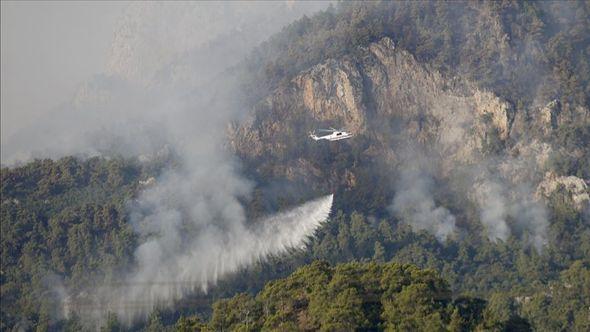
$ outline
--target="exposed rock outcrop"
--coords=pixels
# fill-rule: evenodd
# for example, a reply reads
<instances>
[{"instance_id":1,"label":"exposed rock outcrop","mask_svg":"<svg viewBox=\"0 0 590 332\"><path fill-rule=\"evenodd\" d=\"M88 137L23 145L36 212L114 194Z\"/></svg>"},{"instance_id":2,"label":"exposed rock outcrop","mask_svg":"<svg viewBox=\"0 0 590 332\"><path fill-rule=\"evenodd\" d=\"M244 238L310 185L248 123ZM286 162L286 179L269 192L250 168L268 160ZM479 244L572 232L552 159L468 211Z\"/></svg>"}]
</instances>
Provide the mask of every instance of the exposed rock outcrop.
<instances>
[{"instance_id":1,"label":"exposed rock outcrop","mask_svg":"<svg viewBox=\"0 0 590 332\"><path fill-rule=\"evenodd\" d=\"M542 178L549 160L563 149L553 144L560 127L588 119L587 110L579 107L574 109L557 101L551 102L541 109L520 110L491 92L479 89L461 77L449 78L418 62L408 51L397 49L391 39L384 38L346 56L328 60L300 73L288 83L280 86L258 104L248 119L230 128L231 146L236 153L266 176L286 179L313 188L352 195L348 199L374 202L386 207L388 199L402 195L407 188L399 188L400 181L404 181L404 170L413 169L418 179L424 178L453 188L441 189L434 185L418 199L427 199L437 207L436 192L455 195L471 202L477 209L482 226L482 233L491 241L505 241L512 236L522 236L540 252L548 240L549 219L545 199L560 186L565 186L577 207L581 209L588 201L587 187L583 179L572 177ZM328 126L345 128L357 135L354 139L338 142L314 142L308 139L307 131ZM440 225L433 225L433 231L437 232Z\"/></svg>"},{"instance_id":2,"label":"exposed rock outcrop","mask_svg":"<svg viewBox=\"0 0 590 332\"><path fill-rule=\"evenodd\" d=\"M558 176L554 173L548 172L545 176L544 180L538 185L536 195L540 197L547 198L551 196L555 192L561 190L570 198L573 205L580 211L586 208L590 205L590 192L588 186L584 180L575 176Z\"/></svg>"},{"instance_id":3,"label":"exposed rock outcrop","mask_svg":"<svg viewBox=\"0 0 590 332\"><path fill-rule=\"evenodd\" d=\"M363 87L361 74L352 61L345 61L339 62L331 60L326 63L315 67L305 74L297 76L293 81L295 91L300 95L306 109L310 111L314 119L321 121L325 121L336 120L345 123L349 126L349 130L356 132L363 130L365 115L363 108L362 91Z\"/></svg>"},{"instance_id":4,"label":"exposed rock outcrop","mask_svg":"<svg viewBox=\"0 0 590 332\"><path fill-rule=\"evenodd\" d=\"M513 117L512 107L489 92L479 91L460 79L450 80L418 63L409 52L395 49L392 39L385 38L360 50L356 56L346 56L340 59L331 59L298 75L288 84L277 89L260 104L252 118L231 129L230 134L233 148L243 157L260 157L264 151L273 155L283 155L287 146L280 141L296 139L306 136L306 132L320 126L343 127L357 135L369 135L384 148L391 148L391 141L405 141L420 145L438 154L448 169L457 163L471 163L478 160L485 140L490 133L497 132L502 142L508 138ZM382 155L392 154L381 150Z\"/></svg>"}]
</instances>

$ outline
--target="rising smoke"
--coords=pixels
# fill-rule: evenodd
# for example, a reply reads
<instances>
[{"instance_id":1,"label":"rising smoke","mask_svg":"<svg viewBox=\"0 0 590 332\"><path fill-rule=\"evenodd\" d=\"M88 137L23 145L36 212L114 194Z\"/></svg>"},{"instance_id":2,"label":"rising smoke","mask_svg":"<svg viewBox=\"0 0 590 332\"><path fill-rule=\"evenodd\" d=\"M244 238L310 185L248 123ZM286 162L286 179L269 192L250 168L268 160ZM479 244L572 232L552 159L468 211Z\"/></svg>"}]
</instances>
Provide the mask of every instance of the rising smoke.
<instances>
[{"instance_id":1,"label":"rising smoke","mask_svg":"<svg viewBox=\"0 0 590 332\"><path fill-rule=\"evenodd\" d=\"M499 241L505 242L512 235L524 240L540 253L547 243L549 222L547 207L534 192L532 182L526 176L520 179L508 178L501 172L493 172L488 169L498 168L497 163L493 158L484 158L477 163L467 167L470 171L461 173L463 183L454 185L457 192L446 192L448 194L461 196L466 195L478 208L480 221L484 229L483 236L495 243ZM389 207L389 211L402 222L407 224L416 230L430 232L442 243L457 233L456 218L447 208L436 203L435 193L445 193L446 189L437 188L433 173L440 172L441 161L431 155L413 152L410 156L411 163L404 163L396 174L396 193L392 203ZM519 161L510 156L509 165L519 165ZM519 169L520 174L525 170ZM533 172L530 168L526 172Z\"/></svg>"},{"instance_id":2,"label":"rising smoke","mask_svg":"<svg viewBox=\"0 0 590 332\"><path fill-rule=\"evenodd\" d=\"M424 230L433 234L440 242L444 242L456 232L455 225L456 219L450 211L444 207L437 205L433 197L434 181L432 177L427 173L416 168L404 168L399 175L399 182L393 203L390 207L390 211L404 222L408 224L415 230Z\"/></svg>"},{"instance_id":3,"label":"rising smoke","mask_svg":"<svg viewBox=\"0 0 590 332\"><path fill-rule=\"evenodd\" d=\"M481 183L474 185L474 192L475 198L480 208L480 220L484 227L488 239L493 242L497 242L499 240L506 241L510 235L510 230L506 221L507 215L507 204L503 187L496 182L485 180Z\"/></svg>"},{"instance_id":4,"label":"rising smoke","mask_svg":"<svg viewBox=\"0 0 590 332\"><path fill-rule=\"evenodd\" d=\"M258 45L293 20L327 7L331 3L322 1L287 2L133 2L122 14L114 29L110 54L104 55L108 64L107 73L99 73L80 85L72 99L50 111L30 116L30 112L19 114L18 110L3 109L1 113L11 113L12 127L20 128L14 135L2 137L0 153L2 165L12 165L36 158L58 158L71 155L85 156L121 154L125 156L152 152L163 144L171 144L161 132L160 122L179 114L175 108L159 108L155 106L174 102L189 95L213 93L211 88L203 89L221 76L227 76L227 70L241 61ZM233 115L246 111L238 107L232 107Z\"/></svg>"},{"instance_id":5,"label":"rising smoke","mask_svg":"<svg viewBox=\"0 0 590 332\"><path fill-rule=\"evenodd\" d=\"M137 222L142 236L152 236L134 252L137 264L134 270L125 276L118 288L109 283L84 296L70 296L65 302L66 315L74 312L96 322L104 318L107 312L116 313L123 322L130 324L139 319L145 318L154 308L165 308L189 294L199 291L205 291L221 277L272 255L278 255L305 245L307 239L329 215L333 199L331 195L307 203L290 211L273 216L261 221L255 228L246 226L243 209L234 196L242 189L240 184L219 190L206 190L173 175L165 183L147 191L140 200L141 209L148 213ZM185 194L191 194L191 202ZM172 195L170 200L166 194ZM226 174L223 170L219 175Z\"/></svg>"},{"instance_id":6,"label":"rising smoke","mask_svg":"<svg viewBox=\"0 0 590 332\"><path fill-rule=\"evenodd\" d=\"M480 160L466 166L455 160L455 169L448 171L451 173L456 172L463 181L450 181L456 183L448 188L438 188L435 183L435 175L444 173L443 161L448 161L435 154L426 152L423 148L404 149L401 154L405 160L400 166L396 175L395 196L388 210L402 222L408 224L414 229L431 233L441 242L458 233L455 216L445 207L435 201L435 194L441 194L466 197L478 207L480 221L483 226L483 236L492 242L507 241L511 235L521 239L540 253L547 244L549 221L547 208L541 199L535 195L532 178L538 173L526 155L515 157L503 155L500 159L482 156Z\"/></svg>"},{"instance_id":7,"label":"rising smoke","mask_svg":"<svg viewBox=\"0 0 590 332\"><path fill-rule=\"evenodd\" d=\"M118 278L79 293L60 289L59 293L69 293L64 305L67 312L76 311L78 301L90 301L91 309L80 311L100 321L107 311L115 312L127 323L143 318L154 308L168 306L192 291L205 291L220 277L270 255L284 253L287 249L300 247L326 217L331 207L332 197L328 196L306 204L289 212L264 219L254 228L248 226L240 200L248 198L254 185L239 174L239 165L223 147L225 124L248 111L240 103L240 92L226 70L239 61L250 49L274 31L256 21L271 18L273 27L279 27L297 15L284 16L285 8L262 15L250 15L258 9L235 10L235 17L223 21L225 10L211 16L215 22L204 30L192 25L201 14L204 19L208 16L198 7L172 9L158 4L146 9L151 4L138 3L133 6L115 44L108 75L96 77L82 87L73 101L2 146L2 161L9 163L34 157L58 157L66 155L99 155L150 156L171 148L178 157L179 166L160 177L155 186L145 191L130 207L134 228L143 241L135 253L135 265ZM498 174L486 174L482 180L475 176L469 179L477 185L463 189L475 197L486 236L492 241L506 241L514 232L525 237L540 251L546 241L547 217L544 206L533 198L532 189L526 184L511 184ZM436 185L434 171L408 164L400 172L395 197L389 211L415 229L431 232L441 243L457 233L455 216L435 199ZM445 132L454 145L466 143L450 134L462 131ZM473 120L448 117L448 121L471 124ZM190 38L201 32L209 39L200 42ZM431 155L426 162L438 165L439 161ZM162 12L173 15L164 19L157 16ZM237 21L241 26L226 29ZM120 284L116 289L111 286L113 282ZM146 27L138 33L132 29Z\"/></svg>"},{"instance_id":8,"label":"rising smoke","mask_svg":"<svg viewBox=\"0 0 590 332\"><path fill-rule=\"evenodd\" d=\"M226 125L248 111L242 103L240 90L229 69L254 47L277 29L303 14L325 7L327 3L288 4L238 3L212 4L204 3L166 4L156 3L134 3L128 10L116 33L108 75L98 75L82 86L72 100L9 140L2 148L2 161L11 164L37 157L110 155L139 156L145 161L163 151L172 151L177 166L160 176L152 187L144 191L129 209L134 228L142 242L133 255L135 264L112 280L97 280L95 285L82 290L55 289L55 293L63 295L63 308L66 315L74 312L100 325L110 311L129 324L146 317L155 307L164 307L197 290L205 291L221 277L269 256L285 253L289 249L300 248L328 216L332 203L331 195L304 204L290 211L272 216L249 227L241 200L247 200L254 185L239 173L239 163L225 149Z\"/></svg>"},{"instance_id":9,"label":"rising smoke","mask_svg":"<svg viewBox=\"0 0 590 332\"><path fill-rule=\"evenodd\" d=\"M545 205L534 193L544 162L542 157L550 150L543 144L522 138L519 146L512 150L508 148L497 153L482 153L482 144L486 138L485 133L489 126L496 126L493 122L486 122L481 113L491 115L490 111L506 117L506 131L509 127L509 109L499 98L490 104L478 102L478 98L489 98L474 89L469 92L476 95L472 103L441 90L434 93L424 93L419 89L416 99L425 105L412 116L437 124L433 126L424 125L419 135L415 135L411 126L406 126L391 131L400 133L391 136L393 146L400 147L395 152L400 161L395 170L395 195L389 210L394 216L414 229L427 231L432 234L441 242L457 232L456 219L447 207L434 197L448 196L456 198L445 202L468 200L479 211L479 219L483 227L483 237L495 243L507 241L512 235L541 252L547 242L549 221ZM393 96L401 99L405 95L397 96L394 91ZM448 186L436 186L437 181ZM431 135L432 139L423 137ZM414 92L408 89L407 94Z\"/></svg>"},{"instance_id":10,"label":"rising smoke","mask_svg":"<svg viewBox=\"0 0 590 332\"><path fill-rule=\"evenodd\" d=\"M529 184L523 183L516 185L498 179L486 178L480 182L475 184L473 190L474 196L480 210L480 218L488 238L491 242L506 241L513 232L523 238L540 253L547 243L548 218L546 206L536 198Z\"/></svg>"}]
</instances>

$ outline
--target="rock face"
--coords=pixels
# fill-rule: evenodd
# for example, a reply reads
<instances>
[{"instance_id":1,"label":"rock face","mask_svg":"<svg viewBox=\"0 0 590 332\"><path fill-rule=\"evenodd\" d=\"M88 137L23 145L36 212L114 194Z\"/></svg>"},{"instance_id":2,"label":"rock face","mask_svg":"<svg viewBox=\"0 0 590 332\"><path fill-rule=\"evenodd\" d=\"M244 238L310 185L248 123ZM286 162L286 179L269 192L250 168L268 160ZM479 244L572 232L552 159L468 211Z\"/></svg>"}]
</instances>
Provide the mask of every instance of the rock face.
<instances>
[{"instance_id":1,"label":"rock face","mask_svg":"<svg viewBox=\"0 0 590 332\"><path fill-rule=\"evenodd\" d=\"M565 191L571 200L573 204L578 210L582 210L590 206L590 192L587 185L583 179L573 176L558 176L553 173L547 172L544 179L538 186L536 194L541 197L547 198L556 191L561 190Z\"/></svg>"},{"instance_id":2,"label":"rock face","mask_svg":"<svg viewBox=\"0 0 590 332\"><path fill-rule=\"evenodd\" d=\"M365 113L362 100L363 90L361 73L355 68L355 64L349 61L336 62L332 60L324 64L318 65L305 74L297 76L293 81L293 89L299 94L295 98L302 100L304 108L309 111L314 119L320 122L334 120L347 124L347 128L354 132L359 132L364 129L365 121Z\"/></svg>"},{"instance_id":3,"label":"rock face","mask_svg":"<svg viewBox=\"0 0 590 332\"><path fill-rule=\"evenodd\" d=\"M289 143L306 137L306 133L319 127L345 128L355 134L369 137L379 146L377 154L393 156L397 154L392 143L417 144L437 155L444 165L443 170L448 170L460 164L476 163L491 145L495 144L521 159L533 160L534 166L540 169L547 159L552 147L543 142L544 136L523 138L534 128L547 134L563 123L589 120L588 109L564 110L558 100L550 102L538 112L529 116L518 113L510 103L502 100L490 92L477 89L470 83L458 78L444 78L441 74L418 63L411 54L403 50L398 50L390 38L383 39L359 50L355 56L347 56L337 59L331 59L297 75L290 83L279 87L259 104L249 119L233 126L229 132L234 151L246 158L257 158L265 153L274 156L287 154ZM528 121L523 118L532 116L534 121ZM510 146L505 146L509 139L513 141Z\"/></svg>"},{"instance_id":4,"label":"rock face","mask_svg":"<svg viewBox=\"0 0 590 332\"><path fill-rule=\"evenodd\" d=\"M501 142L508 138L513 117L512 107L492 94L469 87L465 82L447 80L438 73L422 66L408 52L396 49L391 39L385 38L380 41L360 50L360 54L326 61L296 76L288 85L280 87L263 101L251 119L232 129L233 148L241 155L254 157L266 152L273 155L287 153L280 142L285 140L285 134L304 136L307 131L322 127L345 128L355 134L370 136L383 147L390 146L392 141L403 141L415 143L437 152L446 162L472 162L478 159L484 142L491 133L496 133ZM391 151L379 151L383 155L392 155Z\"/></svg>"},{"instance_id":5,"label":"rock face","mask_svg":"<svg viewBox=\"0 0 590 332\"><path fill-rule=\"evenodd\" d=\"M289 82L278 87L258 104L246 120L232 125L229 132L231 147L240 157L266 177L286 179L325 191L351 193L350 200L372 201L384 206L400 189L396 183L403 180L403 170L414 169L428 182L445 183L454 195L470 201L479 211L483 231L491 241L506 241L513 233L524 234L539 251L547 243L548 215L544 201L559 183L566 185L576 205L586 203L587 189L582 179L564 178L542 179L548 160L561 147L552 145L552 135L562 124L589 120L587 108L569 109L555 100L530 115L509 103L459 77L448 78L420 63L407 51L397 49L391 39L384 38L347 56L328 60L300 73ZM308 131L324 127L345 128L356 136L352 139L338 142L313 142L307 136ZM432 195L447 195L449 191L432 185ZM438 204L432 197L422 197L432 202Z\"/></svg>"},{"instance_id":6,"label":"rock face","mask_svg":"<svg viewBox=\"0 0 590 332\"><path fill-rule=\"evenodd\" d=\"M542 125L546 132L549 132L557 128L558 122L558 117L561 111L561 106L559 100L553 100L544 107L541 110L539 118Z\"/></svg>"}]
</instances>

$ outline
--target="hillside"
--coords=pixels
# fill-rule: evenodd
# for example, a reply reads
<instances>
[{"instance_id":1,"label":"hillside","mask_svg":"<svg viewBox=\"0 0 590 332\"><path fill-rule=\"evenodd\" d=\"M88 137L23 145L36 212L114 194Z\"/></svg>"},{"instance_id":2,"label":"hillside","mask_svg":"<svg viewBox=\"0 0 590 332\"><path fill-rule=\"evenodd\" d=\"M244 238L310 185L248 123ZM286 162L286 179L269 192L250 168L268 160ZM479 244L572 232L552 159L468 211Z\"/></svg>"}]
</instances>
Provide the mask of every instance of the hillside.
<instances>
[{"instance_id":1,"label":"hillside","mask_svg":"<svg viewBox=\"0 0 590 332\"><path fill-rule=\"evenodd\" d=\"M337 58L353 52L358 46L366 46L387 36L401 48L409 51L422 63L428 63L435 69L453 76L465 77L482 88L494 90L497 94L515 104L530 106L538 97L551 99L560 96L565 100L581 105L588 105L589 71L587 56L588 38L588 3L584 1L574 2L522 2L514 1L492 2L400 2L378 1L374 2L346 2L311 17L306 17L294 23L262 44L247 60L248 72L254 73L255 87L264 86L271 89L283 82L287 82L298 73L330 58Z\"/></svg>"},{"instance_id":2,"label":"hillside","mask_svg":"<svg viewBox=\"0 0 590 332\"><path fill-rule=\"evenodd\" d=\"M208 230L227 243L234 238L217 232L236 226L225 219L235 218L244 229L262 227L264 218L327 194L334 193L331 217L310 237L305 248L243 260L254 263L217 278L226 261L215 263L211 285L190 274L189 294L175 295L163 306L132 301L130 310L150 310L149 319L128 325L113 313L125 307L109 307L105 330L341 330L364 329L419 330L560 330L585 331L590 329L590 83L590 2L380 2L358 3L344 2L285 27L224 74L239 82L239 96L234 95L233 85L218 96L239 104L240 116L223 125L224 152L218 154L209 140L200 141L224 116L177 118L162 124L162 138L171 127L182 142L142 156L120 156L127 139L138 132L125 132L113 153L93 158L68 157L57 160L38 160L1 170L1 329L78 330L96 322L62 312L66 290L82 293L102 282L116 287L121 273L141 260L138 248L174 227L179 243L159 242L174 248L213 247ZM314 142L307 132L326 127L347 128L355 137L339 142ZM142 230L137 222L143 215L167 222ZM103 314L106 309L89 302L87 312ZM198 268L200 262L180 260L178 265ZM225 86L224 76L204 85ZM162 251L160 265L170 259ZM200 95L210 91L197 84ZM147 147L157 146L157 134ZM185 140L200 147L192 151ZM174 58L177 65L191 60Z\"/></svg>"},{"instance_id":3,"label":"hillside","mask_svg":"<svg viewBox=\"0 0 590 332\"><path fill-rule=\"evenodd\" d=\"M56 305L60 295L51 287L64 281L74 287L85 285L92 276L104 276L129 263L138 239L129 222L126 205L141 188L142 182L157 174L161 166L157 164L140 166L132 161L119 159L107 160L96 158L80 161L73 158L65 158L59 161L43 160L35 161L26 166L9 170L2 167L1 176L1 231L2 235L1 284L1 330L9 330L14 326L20 326L26 329L36 325L42 330L57 323L53 318L59 309Z\"/></svg>"},{"instance_id":4,"label":"hillside","mask_svg":"<svg viewBox=\"0 0 590 332\"><path fill-rule=\"evenodd\" d=\"M352 258L371 258L378 250L385 260L407 261L446 272L453 286L464 291L487 292L500 289L508 290L518 284L530 285L536 280L550 280L576 260L588 258L588 177L590 114L587 105L557 98L539 103L514 103L502 97L502 88L485 89L483 83L468 76L449 76L449 71L428 61L419 62L416 56L395 44L393 38L384 38L356 47L347 54L323 61L281 83L256 105L250 117L230 128L231 147L264 182L289 181L296 191L329 191L337 193L336 206L348 215L320 234L315 248L324 258L339 261ZM346 127L356 135L354 139L336 143L317 143L307 139L307 132L317 127ZM341 10L311 19L316 24L327 17L352 15L345 5ZM481 10L506 15L518 5L496 8L483 4ZM391 10L415 6L427 13L436 6L396 3ZM318 36L303 32L296 46ZM409 229L418 232L423 238L405 234ZM494 29L501 29L506 23L498 23ZM408 42L402 37L398 37L400 45ZM338 31L324 28L339 37ZM334 247L338 255L330 254Z\"/></svg>"},{"instance_id":5,"label":"hillside","mask_svg":"<svg viewBox=\"0 0 590 332\"><path fill-rule=\"evenodd\" d=\"M447 284L431 270L420 270L411 265L364 263L348 263L333 267L321 262L314 263L299 269L287 278L268 283L255 297L243 294L215 303L212 317L206 328L213 330L256 330L260 329L279 330L360 330L368 329L381 330L426 330L431 331L502 330L525 331L531 329L529 323L518 315L516 302L524 302L524 312L538 310L540 301L536 300L536 304L529 303L532 297L512 299L496 294L488 302L477 298L452 296ZM551 291L551 296L570 297L567 289L585 285L568 283L588 279L588 270L581 271L576 268L564 274L563 281L571 286L555 286ZM575 317L576 325L567 327L560 324L548 323L550 329L583 329L588 323L584 323L584 312L579 310ZM549 310L545 311L547 323L559 308L549 306ZM177 322L176 328L180 330L190 319Z\"/></svg>"},{"instance_id":6,"label":"hillside","mask_svg":"<svg viewBox=\"0 0 590 332\"><path fill-rule=\"evenodd\" d=\"M464 297L453 299L446 283L432 271L418 269L410 265L365 263L350 263L332 267L322 262L315 262L310 265L301 268L288 277L268 283L255 297L245 294L215 303L212 317L208 326L212 330L260 330L365 330L369 329L404 330L453 330L472 329L483 321L485 302L479 299Z\"/></svg>"}]
</instances>

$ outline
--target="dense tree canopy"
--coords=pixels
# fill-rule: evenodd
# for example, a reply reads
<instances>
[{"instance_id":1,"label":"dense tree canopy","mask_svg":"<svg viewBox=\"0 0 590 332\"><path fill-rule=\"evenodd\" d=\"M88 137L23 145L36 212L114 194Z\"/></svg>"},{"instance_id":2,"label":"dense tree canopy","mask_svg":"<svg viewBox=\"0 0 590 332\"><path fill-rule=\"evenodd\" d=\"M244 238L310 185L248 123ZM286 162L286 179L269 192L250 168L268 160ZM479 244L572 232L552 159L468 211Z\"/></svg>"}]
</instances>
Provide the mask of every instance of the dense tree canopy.
<instances>
[{"instance_id":1,"label":"dense tree canopy","mask_svg":"<svg viewBox=\"0 0 590 332\"><path fill-rule=\"evenodd\" d=\"M346 170L356 175L356 188L349 191L335 189L337 197L336 209L304 250L285 257L275 257L230 276L204 297L204 305L195 305L196 299L181 300L173 311L154 312L147 321L131 328L137 330L342 330L365 329L409 330L509 330L590 331L590 229L587 212L575 209L565 190L556 190L548 200L549 225L547 246L541 254L514 238L494 243L482 236L477 212L470 203L452 196L438 197L451 209L464 211L458 219L466 231L459 241L440 242L428 232L417 232L383 212L391 198L384 185L371 171L374 161L360 153L369 147L365 137L359 137L353 147L318 147L310 155L318 164L341 174ZM388 35L400 48L409 50L418 60L450 77L458 74L510 101L517 109L532 109L535 99L560 98L566 108L590 105L590 2L400 2L380 1L356 3L344 2L314 16L300 19L262 45L240 66L253 102L295 75L326 59L354 52L360 47ZM77 331L85 327L80 318L57 319L55 284L80 289L98 278L107 278L133 262L133 251L142 240L132 230L126 205L166 167L173 167L174 159L145 162L120 158L93 158L82 160L71 157L55 160L39 160L0 171L1 297L0 331L17 327L42 331L50 329ZM547 171L590 179L590 126L580 123L558 127L549 140L565 149L554 152L547 164ZM252 170L251 164L244 167L258 184L246 205L248 216L254 219L302 200L295 189L267 200L263 189L273 170ZM496 133L489 133L483 152L493 155L504 148ZM112 313L102 330L109 331L127 330ZM298 144L286 151L296 155L307 148Z\"/></svg>"},{"instance_id":2,"label":"dense tree canopy","mask_svg":"<svg viewBox=\"0 0 590 332\"><path fill-rule=\"evenodd\" d=\"M548 100L560 96L566 101L581 105L590 105L590 4L586 1L565 2L561 1L536 2L532 1L450 2L422 1L344 2L312 17L305 17L287 27L256 50L247 62L249 74L254 74L249 86L253 88L267 87L261 93L298 73L324 60L353 52L359 46L366 45L387 36L393 39L400 48L409 50L416 58L449 75L462 75L518 105L528 105L543 94Z\"/></svg>"},{"instance_id":3,"label":"dense tree canopy","mask_svg":"<svg viewBox=\"0 0 590 332\"><path fill-rule=\"evenodd\" d=\"M240 294L228 300L216 302L208 328L214 330L320 330L324 331L381 329L390 330L457 330L473 328L480 323L484 304L482 300L465 298L453 299L447 284L431 270L420 270L410 265L365 263L348 263L332 267L321 260L299 269L287 278L270 282L254 297L247 294Z\"/></svg>"},{"instance_id":4,"label":"dense tree canopy","mask_svg":"<svg viewBox=\"0 0 590 332\"><path fill-rule=\"evenodd\" d=\"M181 330L196 326L217 329L244 325L245 329L270 328L339 329L380 327L453 329L468 324L500 329L510 326L530 326L541 329L585 330L588 325L587 309L590 303L589 245L590 233L579 212L569 207L569 202L556 193L552 199L552 242L546 252L540 255L516 241L497 245L474 235L457 242L441 243L428 233L415 233L408 227L391 218L376 219L359 212L336 212L312 241L308 250L261 264L232 276L218 286L221 291L211 294L211 299L241 291L249 292L215 304L208 323L209 313L187 303L178 313L186 316L155 314L146 327L160 324L175 325ZM22 167L2 170L2 330L18 324L77 329L80 323L75 317L65 322L54 322L55 298L47 284L61 282L70 287L85 286L91 276L107 276L122 265L129 264L138 240L129 225L125 204L143 184L141 180L157 174L159 167L139 164L131 160L94 158L82 162L72 157L56 161L37 161ZM287 278L264 285L265 281L285 276L297 266L319 258L335 263L353 260L384 262L392 261L398 264L354 263L331 267L326 263L317 262L299 270ZM120 325L114 317L107 330L117 330ZM459 297L461 293L488 299L487 305L477 298ZM402 262L433 270L421 270ZM447 281L439 278L434 270L438 271ZM257 210L253 199L251 210ZM248 295L261 290L256 296Z\"/></svg>"},{"instance_id":5,"label":"dense tree canopy","mask_svg":"<svg viewBox=\"0 0 590 332\"><path fill-rule=\"evenodd\" d=\"M51 287L61 280L74 287L85 285L90 276L105 275L130 262L131 255L138 242L128 220L126 203L141 186L139 181L156 173L157 166L142 167L131 160L94 158L82 161L69 157L57 161L39 160L14 169L3 168L1 172L1 243L2 253L0 278L2 294L1 326L3 330L20 321L28 319L42 323L52 315L54 295Z\"/></svg>"}]
</instances>

